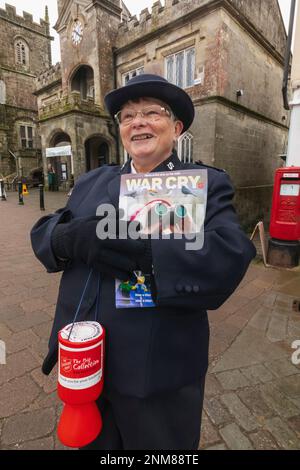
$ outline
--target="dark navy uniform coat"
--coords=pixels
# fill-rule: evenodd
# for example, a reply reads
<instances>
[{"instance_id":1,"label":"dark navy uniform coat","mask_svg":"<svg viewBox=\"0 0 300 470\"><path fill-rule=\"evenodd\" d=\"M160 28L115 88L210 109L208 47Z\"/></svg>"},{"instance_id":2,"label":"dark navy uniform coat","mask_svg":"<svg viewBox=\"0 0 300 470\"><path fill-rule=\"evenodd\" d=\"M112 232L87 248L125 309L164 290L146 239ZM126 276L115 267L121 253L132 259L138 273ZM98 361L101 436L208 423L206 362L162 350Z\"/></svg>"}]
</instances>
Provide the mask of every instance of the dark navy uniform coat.
<instances>
[{"instance_id":1,"label":"dark navy uniform coat","mask_svg":"<svg viewBox=\"0 0 300 470\"><path fill-rule=\"evenodd\" d=\"M112 388L120 393L142 398L156 392L176 389L196 381L205 375L208 365L209 326L206 309L213 310L221 306L234 291L242 279L255 252L255 248L239 226L238 218L232 205L233 189L226 172L211 167L182 163L174 153L170 158L157 167L154 171L194 169L208 169L208 197L205 224L204 247L198 251L185 251L186 239L151 240L153 259L156 307L115 309L115 280L106 276L101 277L99 322L105 327L107 334L106 344L105 381L107 389ZM40 219L32 229L31 236L34 251L49 273L63 271L58 297L55 319L49 343L49 353L43 364L44 373L49 374L57 360L57 332L72 321L90 270L83 262L75 261L69 267L56 259L51 246L51 234L56 224L68 221L72 218L95 215L97 207L102 203L111 203L118 208L121 173L130 173L130 161L122 169L118 166L105 166L85 174L79 179L65 208ZM94 320L98 281L98 273L92 276L78 319Z\"/></svg>"}]
</instances>

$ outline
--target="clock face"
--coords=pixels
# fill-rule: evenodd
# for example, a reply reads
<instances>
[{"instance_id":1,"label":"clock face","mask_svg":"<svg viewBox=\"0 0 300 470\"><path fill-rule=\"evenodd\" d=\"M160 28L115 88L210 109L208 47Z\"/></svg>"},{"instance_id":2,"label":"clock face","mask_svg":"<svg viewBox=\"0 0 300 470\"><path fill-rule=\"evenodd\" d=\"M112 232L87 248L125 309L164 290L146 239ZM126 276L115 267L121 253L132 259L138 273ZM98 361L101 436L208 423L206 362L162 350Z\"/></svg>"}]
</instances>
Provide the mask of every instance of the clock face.
<instances>
[{"instance_id":1,"label":"clock face","mask_svg":"<svg viewBox=\"0 0 300 470\"><path fill-rule=\"evenodd\" d=\"M74 45L78 45L81 41L83 36L83 27L80 21L78 20L77 19L74 23L72 30L72 41Z\"/></svg>"}]
</instances>

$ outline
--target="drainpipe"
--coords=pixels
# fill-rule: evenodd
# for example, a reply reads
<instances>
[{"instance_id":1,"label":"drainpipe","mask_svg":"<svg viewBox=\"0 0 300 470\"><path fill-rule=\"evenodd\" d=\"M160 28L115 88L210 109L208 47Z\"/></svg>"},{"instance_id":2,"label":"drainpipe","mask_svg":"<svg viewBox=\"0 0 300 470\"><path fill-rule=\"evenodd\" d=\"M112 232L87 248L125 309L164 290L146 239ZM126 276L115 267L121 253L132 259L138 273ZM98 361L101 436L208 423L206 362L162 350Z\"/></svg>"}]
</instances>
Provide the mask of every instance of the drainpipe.
<instances>
[{"instance_id":1,"label":"drainpipe","mask_svg":"<svg viewBox=\"0 0 300 470\"><path fill-rule=\"evenodd\" d=\"M20 171L19 165L19 161L15 154L10 150L8 148L8 151L13 158L14 158L16 166L17 177L21 176Z\"/></svg>"},{"instance_id":2,"label":"drainpipe","mask_svg":"<svg viewBox=\"0 0 300 470\"><path fill-rule=\"evenodd\" d=\"M291 117L289 135L286 167L300 167L300 154L299 150L300 146L300 1L298 0L297 10L295 20L295 40L291 73L292 101L290 104L291 108Z\"/></svg>"},{"instance_id":3,"label":"drainpipe","mask_svg":"<svg viewBox=\"0 0 300 470\"><path fill-rule=\"evenodd\" d=\"M289 111L290 109L287 93L288 87L289 70L290 66L291 46L293 34L294 20L295 14L296 0L291 0L291 4L289 24L289 30L287 39L287 43L285 57L284 69L284 73L282 89L284 104L284 108Z\"/></svg>"},{"instance_id":4,"label":"drainpipe","mask_svg":"<svg viewBox=\"0 0 300 470\"><path fill-rule=\"evenodd\" d=\"M114 127L115 131L114 135L110 130L111 135L115 138L117 153L117 163L121 164L120 159L120 146L119 133L119 129L117 124L115 120L114 121ZM113 56L113 75L114 89L118 88L117 87L117 74L116 70L117 60L117 56L116 52L117 48L113 46L112 50Z\"/></svg>"}]
</instances>

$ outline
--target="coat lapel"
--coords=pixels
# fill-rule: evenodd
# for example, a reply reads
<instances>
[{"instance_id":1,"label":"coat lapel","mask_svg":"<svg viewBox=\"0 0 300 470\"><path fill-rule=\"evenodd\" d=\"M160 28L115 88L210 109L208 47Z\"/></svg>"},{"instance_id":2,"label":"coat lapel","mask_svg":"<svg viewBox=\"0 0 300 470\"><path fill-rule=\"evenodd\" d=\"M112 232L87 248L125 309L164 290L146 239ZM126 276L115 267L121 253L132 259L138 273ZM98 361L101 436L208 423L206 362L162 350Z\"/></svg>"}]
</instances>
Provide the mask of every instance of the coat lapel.
<instances>
[{"instance_id":1,"label":"coat lapel","mask_svg":"<svg viewBox=\"0 0 300 470\"><path fill-rule=\"evenodd\" d=\"M107 188L108 194L114 207L117 208L119 207L120 181L121 179L121 174L126 174L131 172L131 166L130 164L131 160L128 160L119 170L117 173L108 184Z\"/></svg>"}]
</instances>

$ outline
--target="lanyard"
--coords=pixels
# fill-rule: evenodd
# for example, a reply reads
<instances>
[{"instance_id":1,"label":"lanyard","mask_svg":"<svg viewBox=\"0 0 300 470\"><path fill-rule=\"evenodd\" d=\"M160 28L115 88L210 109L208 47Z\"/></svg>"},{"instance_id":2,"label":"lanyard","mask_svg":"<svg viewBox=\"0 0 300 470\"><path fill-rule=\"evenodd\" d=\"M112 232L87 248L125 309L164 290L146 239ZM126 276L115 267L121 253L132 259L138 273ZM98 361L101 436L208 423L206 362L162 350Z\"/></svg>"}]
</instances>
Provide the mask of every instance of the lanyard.
<instances>
[{"instance_id":1,"label":"lanyard","mask_svg":"<svg viewBox=\"0 0 300 470\"><path fill-rule=\"evenodd\" d=\"M70 339L71 334L75 323L79 314L80 309L85 296L86 291L93 273L93 272L92 268L90 271L83 290L79 303L77 307L70 331L68 339ZM97 321L99 315L100 303L100 272L98 276L97 291L97 295L95 312L95 316L94 320Z\"/></svg>"}]
</instances>

